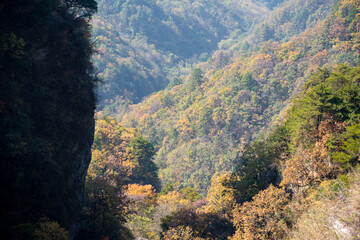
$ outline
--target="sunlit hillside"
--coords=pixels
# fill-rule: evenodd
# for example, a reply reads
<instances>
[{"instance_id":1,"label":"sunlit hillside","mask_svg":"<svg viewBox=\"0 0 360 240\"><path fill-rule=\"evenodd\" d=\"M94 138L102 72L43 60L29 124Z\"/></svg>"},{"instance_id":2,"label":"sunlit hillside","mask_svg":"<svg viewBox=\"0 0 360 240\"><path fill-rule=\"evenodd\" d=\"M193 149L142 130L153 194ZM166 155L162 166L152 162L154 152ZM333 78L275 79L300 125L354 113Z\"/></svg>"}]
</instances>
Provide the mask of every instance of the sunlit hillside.
<instances>
[{"instance_id":1,"label":"sunlit hillside","mask_svg":"<svg viewBox=\"0 0 360 240\"><path fill-rule=\"evenodd\" d=\"M360 240L360 0L97 0L2 0L0 6L0 187L2 195L0 209L0 239L19 240L285 240Z\"/></svg>"}]
</instances>

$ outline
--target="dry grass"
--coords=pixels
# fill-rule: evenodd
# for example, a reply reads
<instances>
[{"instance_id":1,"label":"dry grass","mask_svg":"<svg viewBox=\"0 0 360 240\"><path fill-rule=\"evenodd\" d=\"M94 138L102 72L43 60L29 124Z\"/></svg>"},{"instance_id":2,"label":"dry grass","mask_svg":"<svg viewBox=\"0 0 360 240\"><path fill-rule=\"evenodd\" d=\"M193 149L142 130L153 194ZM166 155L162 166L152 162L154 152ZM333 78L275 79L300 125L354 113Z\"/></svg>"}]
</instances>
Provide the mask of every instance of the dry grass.
<instances>
[{"instance_id":1,"label":"dry grass","mask_svg":"<svg viewBox=\"0 0 360 240\"><path fill-rule=\"evenodd\" d=\"M338 191L325 191L327 193L316 197L317 198L310 207L308 211L301 215L296 224L293 231L289 235L289 239L298 240L337 240L360 239L360 174L358 173L352 175L349 187L345 187Z\"/></svg>"}]
</instances>

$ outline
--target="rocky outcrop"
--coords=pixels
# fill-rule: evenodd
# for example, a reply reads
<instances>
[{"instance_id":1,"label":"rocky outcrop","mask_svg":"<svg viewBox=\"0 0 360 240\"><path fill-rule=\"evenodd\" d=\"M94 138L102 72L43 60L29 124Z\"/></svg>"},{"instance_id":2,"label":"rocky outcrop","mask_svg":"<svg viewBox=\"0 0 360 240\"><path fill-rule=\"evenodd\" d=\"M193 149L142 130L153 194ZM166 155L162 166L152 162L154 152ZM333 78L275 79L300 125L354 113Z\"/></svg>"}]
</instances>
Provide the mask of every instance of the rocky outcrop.
<instances>
[{"instance_id":1,"label":"rocky outcrop","mask_svg":"<svg viewBox=\"0 0 360 240\"><path fill-rule=\"evenodd\" d=\"M86 172L90 161L94 129L94 118L95 100L94 89L96 78L92 72L92 65L90 61L92 46L89 40L89 27L87 18L90 14L89 5L83 9L81 3L87 4L93 1L59 1L55 0L39 1L4 0L0 5L0 165L0 190L1 194L0 215L0 239L29 239L40 218L45 217L57 222L69 231L71 237L76 228L83 198L83 191ZM28 226L26 232L23 226Z\"/></svg>"}]
</instances>

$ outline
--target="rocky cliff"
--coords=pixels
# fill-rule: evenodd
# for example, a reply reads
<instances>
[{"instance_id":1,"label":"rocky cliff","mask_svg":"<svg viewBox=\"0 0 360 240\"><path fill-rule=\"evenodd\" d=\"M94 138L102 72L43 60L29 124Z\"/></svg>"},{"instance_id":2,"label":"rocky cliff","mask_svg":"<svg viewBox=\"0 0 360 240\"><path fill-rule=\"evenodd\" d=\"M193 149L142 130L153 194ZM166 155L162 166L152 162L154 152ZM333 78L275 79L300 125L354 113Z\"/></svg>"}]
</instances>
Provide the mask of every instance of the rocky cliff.
<instances>
[{"instance_id":1,"label":"rocky cliff","mask_svg":"<svg viewBox=\"0 0 360 240\"><path fill-rule=\"evenodd\" d=\"M96 3L91 0L67 0L63 1L51 0L5 0L0 3L0 167L0 190L1 194L0 215L0 236L4 239L30 239L40 219L45 217L58 223L70 232L70 238L75 231L82 202L85 177L91 155L90 148L93 140L95 99L94 88L96 81L91 62L92 46L89 40L90 34L88 19L96 9Z\"/></svg>"}]
</instances>

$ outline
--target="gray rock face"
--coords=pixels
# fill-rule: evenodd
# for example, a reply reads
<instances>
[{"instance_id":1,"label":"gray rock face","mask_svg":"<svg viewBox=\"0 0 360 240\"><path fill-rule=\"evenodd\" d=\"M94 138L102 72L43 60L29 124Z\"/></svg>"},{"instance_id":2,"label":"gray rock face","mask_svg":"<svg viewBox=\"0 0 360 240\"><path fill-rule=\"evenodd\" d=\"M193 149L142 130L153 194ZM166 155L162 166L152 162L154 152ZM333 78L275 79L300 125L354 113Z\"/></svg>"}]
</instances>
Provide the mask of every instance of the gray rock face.
<instances>
[{"instance_id":1,"label":"gray rock face","mask_svg":"<svg viewBox=\"0 0 360 240\"><path fill-rule=\"evenodd\" d=\"M89 124L89 129L87 138L87 141L83 143L83 148L74 147L74 155L75 157L71 169L73 169L72 173L68 179L67 186L68 189L75 194L74 196L75 206L77 206L77 210L81 209L82 204L84 199L84 192L85 180L87 171L91 158L91 146L93 142L95 121L92 116L92 120ZM75 217L73 218L69 229L70 233L69 239L71 240L74 239L75 234L79 226L79 221L78 217L79 211L76 211Z\"/></svg>"}]
</instances>

